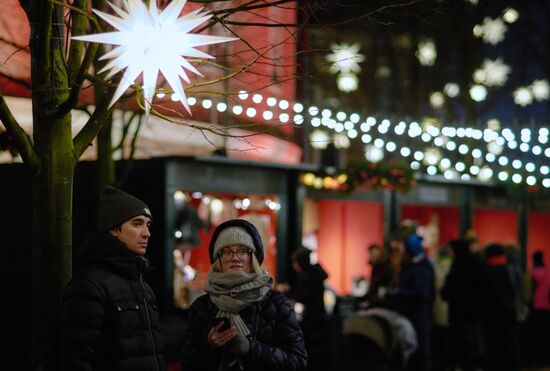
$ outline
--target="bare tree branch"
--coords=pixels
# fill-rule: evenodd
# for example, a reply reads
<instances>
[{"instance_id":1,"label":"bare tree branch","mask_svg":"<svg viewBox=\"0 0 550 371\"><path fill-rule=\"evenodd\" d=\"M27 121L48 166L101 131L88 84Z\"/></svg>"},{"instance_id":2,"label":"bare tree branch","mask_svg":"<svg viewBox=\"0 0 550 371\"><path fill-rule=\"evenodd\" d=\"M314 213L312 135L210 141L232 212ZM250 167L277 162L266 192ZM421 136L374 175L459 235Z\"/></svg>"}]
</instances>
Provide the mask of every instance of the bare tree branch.
<instances>
[{"instance_id":1,"label":"bare tree branch","mask_svg":"<svg viewBox=\"0 0 550 371\"><path fill-rule=\"evenodd\" d=\"M94 59L97 52L99 45L96 43L90 44L87 50L83 61L81 62L79 70L71 84L71 89L70 94L67 100L60 105L57 114L64 114L68 113L71 109L77 105L79 99L83 84L87 75L87 72Z\"/></svg>"},{"instance_id":2,"label":"bare tree branch","mask_svg":"<svg viewBox=\"0 0 550 371\"><path fill-rule=\"evenodd\" d=\"M219 10L212 12L216 15L221 14L230 15L239 12L250 12L248 11L264 8L277 7L282 4L296 2L296 0L280 0L272 2L262 1L262 4L254 5L248 5L259 1L252 1L246 4L241 5L236 7Z\"/></svg>"},{"instance_id":3,"label":"bare tree branch","mask_svg":"<svg viewBox=\"0 0 550 371\"><path fill-rule=\"evenodd\" d=\"M8 76L2 73L0 73L0 75L4 78L21 86L29 90L31 90L31 86L30 82L23 80L11 77L12 76Z\"/></svg>"},{"instance_id":4,"label":"bare tree branch","mask_svg":"<svg viewBox=\"0 0 550 371\"><path fill-rule=\"evenodd\" d=\"M114 93L114 89L109 90L107 95L96 107L91 117L73 140L74 146L74 155L76 160L78 160L91 143L93 139L97 134L101 127L101 125L106 117L110 115L114 106L108 107L111 98Z\"/></svg>"},{"instance_id":5,"label":"bare tree branch","mask_svg":"<svg viewBox=\"0 0 550 371\"><path fill-rule=\"evenodd\" d=\"M141 119L141 115L138 117L138 112L132 112L131 116L130 117L127 122L123 125L123 128L121 138L119 142L116 146L113 147L113 152L123 148L123 146L128 134L133 122L137 116L140 121Z\"/></svg>"},{"instance_id":6,"label":"bare tree branch","mask_svg":"<svg viewBox=\"0 0 550 371\"><path fill-rule=\"evenodd\" d=\"M312 27L336 27L351 24L365 19L372 20L375 15L386 12L390 10L410 7L417 4L424 2L424 0L411 0L404 3L392 4L388 4L375 9L367 13L361 14L356 17L352 18L340 22L317 24L312 24L308 26ZM384 22L379 22L377 23L389 24Z\"/></svg>"},{"instance_id":7,"label":"bare tree branch","mask_svg":"<svg viewBox=\"0 0 550 371\"><path fill-rule=\"evenodd\" d=\"M71 7L71 36L79 36L84 34L88 23L86 15L81 12L75 11L79 9L87 9L88 0L74 0L74 1ZM84 42L75 40L71 40L68 60L68 72L70 84L77 79L76 75L81 69L81 64L84 47Z\"/></svg>"},{"instance_id":8,"label":"bare tree branch","mask_svg":"<svg viewBox=\"0 0 550 371\"><path fill-rule=\"evenodd\" d=\"M11 45L15 48L16 48L11 54L7 56L5 60L1 63L0 62L0 67L2 67L6 64L8 63L11 58L12 57L19 52L28 49L29 46L28 45L20 47L19 47L14 44L10 42L8 42L0 38L0 41L3 41Z\"/></svg>"},{"instance_id":9,"label":"bare tree branch","mask_svg":"<svg viewBox=\"0 0 550 371\"><path fill-rule=\"evenodd\" d=\"M4 96L0 93L0 119L6 128L13 136L20 154L23 160L31 169L35 174L39 168L39 161L30 138L19 124L12 114L5 100Z\"/></svg>"},{"instance_id":10,"label":"bare tree branch","mask_svg":"<svg viewBox=\"0 0 550 371\"><path fill-rule=\"evenodd\" d=\"M215 23L225 23L227 18L228 17L238 12L246 12L257 9L264 8L275 7L278 5L291 2L295 2L297 0L282 0L271 3L265 2L267 1L262 1L262 4L256 5L252 5L259 2L261 0L253 0L249 2L241 5L237 7L229 8L213 11L212 14L214 15L213 20L201 28L197 30L197 34L201 32L212 27ZM223 15L220 18L219 15Z\"/></svg>"}]
</instances>

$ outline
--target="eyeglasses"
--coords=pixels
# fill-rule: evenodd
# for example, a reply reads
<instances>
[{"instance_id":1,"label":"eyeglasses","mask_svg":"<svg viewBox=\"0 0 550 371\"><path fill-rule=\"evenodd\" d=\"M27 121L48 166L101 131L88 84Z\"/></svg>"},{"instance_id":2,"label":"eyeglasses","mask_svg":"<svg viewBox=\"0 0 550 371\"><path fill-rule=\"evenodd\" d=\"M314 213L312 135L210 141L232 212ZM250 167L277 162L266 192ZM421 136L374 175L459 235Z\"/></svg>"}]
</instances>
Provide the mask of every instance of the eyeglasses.
<instances>
[{"instance_id":1,"label":"eyeglasses","mask_svg":"<svg viewBox=\"0 0 550 371\"><path fill-rule=\"evenodd\" d=\"M249 249L240 249L236 251L234 251L227 249L225 249L220 251L218 255L222 261L229 261L233 259L233 256L235 256L240 260L247 260L251 255L252 251Z\"/></svg>"}]
</instances>

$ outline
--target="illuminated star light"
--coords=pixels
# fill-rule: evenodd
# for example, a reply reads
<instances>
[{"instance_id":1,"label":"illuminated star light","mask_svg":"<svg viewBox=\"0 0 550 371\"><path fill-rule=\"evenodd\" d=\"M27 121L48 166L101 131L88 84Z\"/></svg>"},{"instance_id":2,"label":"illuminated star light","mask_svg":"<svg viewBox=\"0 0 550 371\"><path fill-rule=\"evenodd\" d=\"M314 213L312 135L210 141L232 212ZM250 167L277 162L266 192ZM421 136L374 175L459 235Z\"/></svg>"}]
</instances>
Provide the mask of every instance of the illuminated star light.
<instances>
[{"instance_id":1,"label":"illuminated star light","mask_svg":"<svg viewBox=\"0 0 550 371\"><path fill-rule=\"evenodd\" d=\"M479 83L483 83L488 86L503 86L506 82L508 78L511 68L503 62L501 58L497 58L496 60L485 59L482 65L481 69L477 70L474 74L474 80Z\"/></svg>"},{"instance_id":2,"label":"illuminated star light","mask_svg":"<svg viewBox=\"0 0 550 371\"><path fill-rule=\"evenodd\" d=\"M350 141L347 135L345 134L339 133L334 136L334 144L335 148L340 149L344 149L349 148L350 144Z\"/></svg>"},{"instance_id":3,"label":"illuminated star light","mask_svg":"<svg viewBox=\"0 0 550 371\"><path fill-rule=\"evenodd\" d=\"M330 139L327 133L321 130L318 130L318 129L313 131L310 135L311 146L317 149L325 149L327 146Z\"/></svg>"},{"instance_id":4,"label":"illuminated star light","mask_svg":"<svg viewBox=\"0 0 550 371\"><path fill-rule=\"evenodd\" d=\"M444 88L444 91L447 96L452 97L450 98L457 97L460 93L460 88L458 84L454 83L447 83Z\"/></svg>"},{"instance_id":5,"label":"illuminated star light","mask_svg":"<svg viewBox=\"0 0 550 371\"><path fill-rule=\"evenodd\" d=\"M483 25L481 26L483 42L495 45L499 43L504 40L505 34L507 27L505 23L499 18L493 19L486 17L483 22Z\"/></svg>"},{"instance_id":6,"label":"illuminated star light","mask_svg":"<svg viewBox=\"0 0 550 371\"><path fill-rule=\"evenodd\" d=\"M538 101L544 100L548 100L550 96L550 87L547 80L543 79L543 80L534 80L531 86L531 90L534 98Z\"/></svg>"},{"instance_id":7,"label":"illuminated star light","mask_svg":"<svg viewBox=\"0 0 550 371\"><path fill-rule=\"evenodd\" d=\"M417 50L415 54L422 65L426 66L430 66L434 65L437 57L436 46L432 40L427 40L419 42Z\"/></svg>"},{"instance_id":8,"label":"illuminated star light","mask_svg":"<svg viewBox=\"0 0 550 371\"><path fill-rule=\"evenodd\" d=\"M430 104L435 108L439 108L443 106L445 102L445 98L442 92L435 92L430 95Z\"/></svg>"},{"instance_id":9,"label":"illuminated star light","mask_svg":"<svg viewBox=\"0 0 550 371\"><path fill-rule=\"evenodd\" d=\"M358 63L364 62L365 58L363 54L359 53L360 45L356 43L352 45L344 44L332 44L331 47L332 53L325 58L332 63L330 71L335 74L340 72L345 73L358 73L362 70Z\"/></svg>"},{"instance_id":10,"label":"illuminated star light","mask_svg":"<svg viewBox=\"0 0 550 371\"><path fill-rule=\"evenodd\" d=\"M359 82L357 77L355 74L351 73L343 73L338 76L337 81L338 89L343 92L348 93L357 90Z\"/></svg>"},{"instance_id":11,"label":"illuminated star light","mask_svg":"<svg viewBox=\"0 0 550 371\"><path fill-rule=\"evenodd\" d=\"M486 99L487 93L487 89L482 85L474 85L469 89L470 96L474 101L479 102L480 102Z\"/></svg>"},{"instance_id":12,"label":"illuminated star light","mask_svg":"<svg viewBox=\"0 0 550 371\"><path fill-rule=\"evenodd\" d=\"M533 103L533 97L532 93L528 88L524 87L520 87L515 90L513 94L514 96L514 102L519 105L523 107L524 107L532 103Z\"/></svg>"},{"instance_id":13,"label":"illuminated star light","mask_svg":"<svg viewBox=\"0 0 550 371\"><path fill-rule=\"evenodd\" d=\"M379 161L383 160L384 156L384 151L381 149L373 145L365 145L364 150L365 158L369 161L375 163L379 162Z\"/></svg>"},{"instance_id":14,"label":"illuminated star light","mask_svg":"<svg viewBox=\"0 0 550 371\"><path fill-rule=\"evenodd\" d=\"M213 16L200 8L178 18L187 0L173 0L162 12L158 8L155 0L151 0L148 7L140 0L123 0L124 10L110 3L109 6L117 13L118 17L93 9L94 12L118 31L74 37L77 40L116 45L111 51L102 56L99 60L112 59L99 73L109 71L106 78L111 77L122 70L126 69L110 103L111 107L134 82L141 73L142 75L145 112L149 114L159 72L163 75L187 111L191 113L181 81L190 82L185 69L203 77L201 73L183 57L211 59L215 57L196 49L196 47L235 40L234 38L193 34L189 32Z\"/></svg>"}]
</instances>

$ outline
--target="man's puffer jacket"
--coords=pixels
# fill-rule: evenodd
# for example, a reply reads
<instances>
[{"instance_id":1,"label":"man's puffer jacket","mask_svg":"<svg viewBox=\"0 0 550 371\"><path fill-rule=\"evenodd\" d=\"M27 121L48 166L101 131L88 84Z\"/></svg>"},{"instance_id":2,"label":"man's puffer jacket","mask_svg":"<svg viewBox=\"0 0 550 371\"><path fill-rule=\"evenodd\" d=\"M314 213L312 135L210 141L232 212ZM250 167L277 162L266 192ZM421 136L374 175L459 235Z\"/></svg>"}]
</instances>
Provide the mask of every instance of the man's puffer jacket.
<instances>
[{"instance_id":1,"label":"man's puffer jacket","mask_svg":"<svg viewBox=\"0 0 550 371\"><path fill-rule=\"evenodd\" d=\"M102 371L106 370L129 371L164 371L163 346L160 331L160 324L155 296L151 288L143 279L143 274L149 270L147 260L143 257L132 254L115 238L105 233L88 240L79 253L79 259L84 269L70 281L65 291L61 315L61 343L64 371Z\"/></svg>"},{"instance_id":2,"label":"man's puffer jacket","mask_svg":"<svg viewBox=\"0 0 550 371\"><path fill-rule=\"evenodd\" d=\"M275 292L270 292L261 302L250 305L239 313L249 329L251 333L248 337L250 344L250 348L248 352L242 359L244 370L283 371L305 370L307 363L307 356L302 331L288 300L285 295ZM182 371L212 371L217 370L222 359L224 347L213 349L207 342L207 336L212 327L212 321L218 310L207 295L203 295L196 300L191 307L188 319L189 325L185 338L183 353Z\"/></svg>"}]
</instances>

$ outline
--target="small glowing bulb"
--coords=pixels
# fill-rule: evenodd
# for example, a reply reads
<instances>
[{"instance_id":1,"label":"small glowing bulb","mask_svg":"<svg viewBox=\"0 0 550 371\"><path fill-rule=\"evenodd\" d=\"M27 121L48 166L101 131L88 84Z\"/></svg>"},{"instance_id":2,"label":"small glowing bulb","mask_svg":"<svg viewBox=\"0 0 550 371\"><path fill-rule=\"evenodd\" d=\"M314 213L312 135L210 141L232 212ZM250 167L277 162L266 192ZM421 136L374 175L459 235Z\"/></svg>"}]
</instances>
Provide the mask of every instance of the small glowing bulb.
<instances>
[{"instance_id":1,"label":"small glowing bulb","mask_svg":"<svg viewBox=\"0 0 550 371\"><path fill-rule=\"evenodd\" d=\"M261 103L263 99L263 98L261 94L254 94L252 98L253 102L257 104Z\"/></svg>"},{"instance_id":2,"label":"small glowing bulb","mask_svg":"<svg viewBox=\"0 0 550 371\"><path fill-rule=\"evenodd\" d=\"M246 115L251 118L256 116L256 109L255 109L251 107L248 107L246 111Z\"/></svg>"},{"instance_id":3,"label":"small glowing bulb","mask_svg":"<svg viewBox=\"0 0 550 371\"><path fill-rule=\"evenodd\" d=\"M277 104L277 100L273 97L268 97L270 98L267 98L266 102L269 107L273 107ZM302 108L303 110L303 105Z\"/></svg>"},{"instance_id":4,"label":"small glowing bulb","mask_svg":"<svg viewBox=\"0 0 550 371\"><path fill-rule=\"evenodd\" d=\"M239 91L238 95L239 99L244 100L246 100L248 97L248 93L246 91L242 90L240 91Z\"/></svg>"},{"instance_id":5,"label":"small glowing bulb","mask_svg":"<svg viewBox=\"0 0 550 371\"><path fill-rule=\"evenodd\" d=\"M289 108L289 102L286 100L283 100L279 101L279 108L283 110L285 110Z\"/></svg>"}]
</instances>

